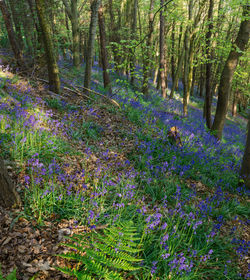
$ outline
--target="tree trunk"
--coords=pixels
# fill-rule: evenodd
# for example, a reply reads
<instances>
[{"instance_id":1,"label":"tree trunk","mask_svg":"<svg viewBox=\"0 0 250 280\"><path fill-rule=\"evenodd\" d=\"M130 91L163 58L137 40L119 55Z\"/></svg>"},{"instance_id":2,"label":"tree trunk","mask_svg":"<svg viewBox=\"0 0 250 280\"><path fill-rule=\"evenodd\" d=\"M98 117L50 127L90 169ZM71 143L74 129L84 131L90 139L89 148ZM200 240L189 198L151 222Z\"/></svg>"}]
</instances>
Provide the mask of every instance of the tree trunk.
<instances>
[{"instance_id":1,"label":"tree trunk","mask_svg":"<svg viewBox=\"0 0 250 280\"><path fill-rule=\"evenodd\" d=\"M206 96L205 100L206 104L205 108L206 110L205 112L206 124L209 129L211 129L212 123L211 115L212 97L211 85L212 79L212 67L211 58L212 60L211 53L211 41L213 25L213 14L214 0L210 0L209 3L208 20L209 24L208 26L208 30L206 34L206 53L207 57L206 70Z\"/></svg>"},{"instance_id":2,"label":"tree trunk","mask_svg":"<svg viewBox=\"0 0 250 280\"><path fill-rule=\"evenodd\" d=\"M245 181L245 185L249 190L250 188L250 114L249 112L248 121L248 128L246 144L243 159L240 174L244 180Z\"/></svg>"},{"instance_id":3,"label":"tree trunk","mask_svg":"<svg viewBox=\"0 0 250 280\"><path fill-rule=\"evenodd\" d=\"M16 5L15 0L9 0L10 8L12 13L12 17L14 24L15 27L15 31L19 44L20 51L22 52L24 46L24 42L23 42L21 26L20 21L20 14L18 9L20 9L19 5L17 8L17 3Z\"/></svg>"},{"instance_id":4,"label":"tree trunk","mask_svg":"<svg viewBox=\"0 0 250 280\"><path fill-rule=\"evenodd\" d=\"M98 18L98 11L100 3L100 0L94 0L91 6L91 20L89 29L89 33L88 48L86 59L86 64L84 80L84 87L90 89L91 80L92 64L94 53L94 46L96 31L97 24ZM88 93L87 90L86 93Z\"/></svg>"},{"instance_id":5,"label":"tree trunk","mask_svg":"<svg viewBox=\"0 0 250 280\"><path fill-rule=\"evenodd\" d=\"M4 166L4 162L0 157L0 205L4 207L10 207L21 204L21 201L19 196L15 189L15 187L9 176L6 167Z\"/></svg>"},{"instance_id":6,"label":"tree trunk","mask_svg":"<svg viewBox=\"0 0 250 280\"><path fill-rule=\"evenodd\" d=\"M133 15L132 24L131 28L132 40L136 40L137 36L136 35L137 20L138 4L138 0L134 0L133 5ZM131 57L131 81L130 81L133 86L135 85L135 78L136 72L135 74L136 68L135 70L136 61L135 48L134 51Z\"/></svg>"},{"instance_id":7,"label":"tree trunk","mask_svg":"<svg viewBox=\"0 0 250 280\"><path fill-rule=\"evenodd\" d=\"M108 56L106 46L106 41L105 22L103 13L103 9L102 5L101 5L98 12L99 29L100 37L100 43L101 59L103 71L103 76L104 88L110 89L109 90L109 92L112 93L111 85L110 83L110 79L108 71Z\"/></svg>"},{"instance_id":8,"label":"tree trunk","mask_svg":"<svg viewBox=\"0 0 250 280\"><path fill-rule=\"evenodd\" d=\"M178 81L179 81L179 77L182 67L184 56L184 52L185 54L184 50L180 55L178 62L178 64L176 72L174 76L175 76L175 78L173 82L172 88L170 93L170 97L168 98L172 99L174 95L174 92L177 87Z\"/></svg>"},{"instance_id":9,"label":"tree trunk","mask_svg":"<svg viewBox=\"0 0 250 280\"><path fill-rule=\"evenodd\" d=\"M13 29L12 23L11 21L11 17L5 2L4 0L0 0L0 7L3 17L6 28L8 35L9 41L14 54L14 56L19 67L25 68L23 67L25 66L24 64L22 55L19 47L17 43Z\"/></svg>"},{"instance_id":10,"label":"tree trunk","mask_svg":"<svg viewBox=\"0 0 250 280\"><path fill-rule=\"evenodd\" d=\"M172 26L171 41L172 45L171 56L171 67L172 81L172 85L175 79L175 61L174 57L175 47L175 23L174 21Z\"/></svg>"},{"instance_id":11,"label":"tree trunk","mask_svg":"<svg viewBox=\"0 0 250 280\"><path fill-rule=\"evenodd\" d=\"M54 48L52 38L52 32L50 27L49 22L46 17L45 8L45 1L43 0L36 0L36 6L39 20L42 33L46 55L47 65L48 69L49 85L49 89L54 92L59 94L60 92L60 87L59 70L54 52Z\"/></svg>"},{"instance_id":12,"label":"tree trunk","mask_svg":"<svg viewBox=\"0 0 250 280\"><path fill-rule=\"evenodd\" d=\"M150 60L151 54L150 56L152 41L152 36L154 28L153 27L153 15L154 17L153 11L155 0L150 0L149 18L149 24L147 40L146 45L145 55L143 65L143 78L142 93L146 96L148 96L149 92L149 84L148 86L149 78L149 70Z\"/></svg>"},{"instance_id":13,"label":"tree trunk","mask_svg":"<svg viewBox=\"0 0 250 280\"><path fill-rule=\"evenodd\" d=\"M78 70L80 66L80 36L79 21L79 17L77 5L78 0L71 0L71 5L69 5L67 0L63 0L64 6L65 6L65 10L71 22L72 30L73 53L73 64Z\"/></svg>"},{"instance_id":14,"label":"tree trunk","mask_svg":"<svg viewBox=\"0 0 250 280\"><path fill-rule=\"evenodd\" d=\"M212 130L215 134L218 139L221 139L226 117L228 106L228 102L230 94L233 76L238 63L240 57L243 53L248 43L250 30L250 20L248 19L249 15L250 6L245 5L243 8L243 18L241 22L239 31L236 40L233 45L233 49L230 52L225 65L221 76L219 88L218 93L218 100L216 109L215 118L213 123Z\"/></svg>"},{"instance_id":15,"label":"tree trunk","mask_svg":"<svg viewBox=\"0 0 250 280\"><path fill-rule=\"evenodd\" d=\"M234 118L237 114L237 106L239 98L239 91L240 90L236 89L233 94L232 110L232 115Z\"/></svg>"},{"instance_id":16,"label":"tree trunk","mask_svg":"<svg viewBox=\"0 0 250 280\"><path fill-rule=\"evenodd\" d=\"M199 90L199 96L202 97L203 97L204 87L205 86L204 79L204 75L203 70L204 66L202 64L200 67L200 75ZM205 112L204 113L205 115Z\"/></svg>"},{"instance_id":17,"label":"tree trunk","mask_svg":"<svg viewBox=\"0 0 250 280\"><path fill-rule=\"evenodd\" d=\"M159 69L160 73L160 77L161 93L163 98L166 98L166 89L165 68L166 64L165 57L165 20L162 9L160 12L160 30L159 39L160 39L159 43L160 61L160 65ZM161 7L163 5L165 0L161 0L160 3Z\"/></svg>"}]
</instances>

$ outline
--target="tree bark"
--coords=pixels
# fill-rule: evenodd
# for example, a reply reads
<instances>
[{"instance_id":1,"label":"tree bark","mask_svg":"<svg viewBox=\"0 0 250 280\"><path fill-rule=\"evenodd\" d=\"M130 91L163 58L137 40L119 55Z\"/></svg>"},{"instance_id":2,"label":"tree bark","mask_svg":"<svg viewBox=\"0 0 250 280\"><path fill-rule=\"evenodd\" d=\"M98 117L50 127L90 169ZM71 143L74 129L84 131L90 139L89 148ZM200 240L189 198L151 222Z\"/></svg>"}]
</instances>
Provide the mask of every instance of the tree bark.
<instances>
[{"instance_id":1,"label":"tree bark","mask_svg":"<svg viewBox=\"0 0 250 280\"><path fill-rule=\"evenodd\" d=\"M248 43L250 30L250 25L249 14L250 6L246 5L243 8L243 17L240 26L239 32L230 52L221 75L220 83L218 91L218 100L216 109L215 118L212 126L212 130L217 138L221 139L226 117L227 112L228 108L228 104L231 88L233 76L238 63L239 59L242 55Z\"/></svg>"},{"instance_id":2,"label":"tree bark","mask_svg":"<svg viewBox=\"0 0 250 280\"><path fill-rule=\"evenodd\" d=\"M19 196L15 189L15 187L11 179L8 174L6 167L4 166L4 162L0 157L0 205L4 207L10 207L21 204L21 201Z\"/></svg>"},{"instance_id":3,"label":"tree bark","mask_svg":"<svg viewBox=\"0 0 250 280\"><path fill-rule=\"evenodd\" d=\"M60 92L60 87L59 70L54 52L54 48L52 38L52 32L48 21L46 17L45 8L45 1L43 0L36 0L36 4L37 12L43 37L44 44L46 55L47 65L48 69L49 85L49 89L54 92L59 94Z\"/></svg>"},{"instance_id":4,"label":"tree bark","mask_svg":"<svg viewBox=\"0 0 250 280\"><path fill-rule=\"evenodd\" d=\"M94 0L91 6L91 20L89 29L89 33L88 48L86 59L86 64L84 80L84 87L90 89L91 80L92 64L94 53L94 46L96 31L97 24L98 18L98 11L100 4L100 0ZM88 94L87 90L86 93L87 94Z\"/></svg>"},{"instance_id":5,"label":"tree bark","mask_svg":"<svg viewBox=\"0 0 250 280\"><path fill-rule=\"evenodd\" d=\"M243 158L242 165L241 169L240 174L244 180L245 184L245 185L249 190L250 188L250 114L249 112L248 121L248 128L246 144Z\"/></svg>"},{"instance_id":6,"label":"tree bark","mask_svg":"<svg viewBox=\"0 0 250 280\"><path fill-rule=\"evenodd\" d=\"M232 110L232 115L234 118L237 114L237 106L239 98L239 91L236 87L236 89L233 94Z\"/></svg>"},{"instance_id":7,"label":"tree bark","mask_svg":"<svg viewBox=\"0 0 250 280\"><path fill-rule=\"evenodd\" d=\"M100 43L101 59L103 71L103 76L104 88L105 88L109 89L109 92L112 93L111 85L108 70L108 57L106 45L106 39L105 22L103 12L103 7L101 3L98 13L99 28L100 38Z\"/></svg>"},{"instance_id":8,"label":"tree bark","mask_svg":"<svg viewBox=\"0 0 250 280\"><path fill-rule=\"evenodd\" d=\"M137 31L136 33L137 21L138 4L138 0L134 0L133 5L133 16L131 30L132 36L132 40L136 40L137 36L136 37ZM135 85L135 78L136 72L135 74L136 69L135 68L136 61L135 48L134 51L131 57L131 81L130 81L133 86Z\"/></svg>"},{"instance_id":9,"label":"tree bark","mask_svg":"<svg viewBox=\"0 0 250 280\"><path fill-rule=\"evenodd\" d=\"M179 60L178 58L178 63L176 71L174 77L175 77L173 83L169 98L172 99L174 95L174 92L178 85L179 77L182 67L184 57L184 53L186 52L182 52L180 55Z\"/></svg>"},{"instance_id":10,"label":"tree bark","mask_svg":"<svg viewBox=\"0 0 250 280\"><path fill-rule=\"evenodd\" d=\"M166 98L166 88L165 69L166 65L165 56L165 19L163 14L163 10L161 10L160 13L160 26L159 43L160 61L160 67L159 69L160 73L160 77L161 93L163 98ZM161 7L163 5L165 0L161 0L160 3Z\"/></svg>"},{"instance_id":11,"label":"tree bark","mask_svg":"<svg viewBox=\"0 0 250 280\"><path fill-rule=\"evenodd\" d=\"M212 65L211 61L212 57L211 52L211 41L213 25L213 14L214 0L209 0L208 23L209 21L208 30L206 34L206 53L207 57L206 70L206 96L205 100L206 104L205 108L206 110L205 112L206 124L209 129L211 129L212 123L211 115L212 97L211 85L212 79Z\"/></svg>"},{"instance_id":12,"label":"tree bark","mask_svg":"<svg viewBox=\"0 0 250 280\"><path fill-rule=\"evenodd\" d=\"M175 48L175 23L174 21L172 26L171 41L172 46L171 53L171 67L172 81L172 85L175 79L175 60L174 56Z\"/></svg>"},{"instance_id":13,"label":"tree bark","mask_svg":"<svg viewBox=\"0 0 250 280\"><path fill-rule=\"evenodd\" d=\"M79 15L77 6L78 0L71 0L70 5L69 4L67 0L63 0L64 6L65 6L65 10L71 22L72 30L73 53L73 64L78 70L80 66L80 38L79 19Z\"/></svg>"},{"instance_id":14,"label":"tree bark","mask_svg":"<svg viewBox=\"0 0 250 280\"><path fill-rule=\"evenodd\" d=\"M150 0L149 16L148 14L149 20L148 34L147 38L146 47L143 65L143 78L142 93L146 96L148 96L149 92L149 84L148 86L149 78L149 73L150 73L149 69L151 54L150 56L152 41L152 36L154 28L153 25L153 15L154 17L153 11L155 0Z\"/></svg>"},{"instance_id":15,"label":"tree bark","mask_svg":"<svg viewBox=\"0 0 250 280\"><path fill-rule=\"evenodd\" d=\"M20 8L15 2L15 0L9 0L10 8L12 13L12 17L15 28L15 32L19 43L19 47L21 52L23 51L24 44L22 36L22 33L20 21L20 14L18 9L20 9Z\"/></svg>"},{"instance_id":16,"label":"tree bark","mask_svg":"<svg viewBox=\"0 0 250 280\"><path fill-rule=\"evenodd\" d=\"M8 35L9 41L14 54L14 56L19 67L20 67L24 68L24 64L22 54L16 40L11 20L11 17L5 2L4 0L0 0L0 7L3 17L6 28Z\"/></svg>"}]
</instances>

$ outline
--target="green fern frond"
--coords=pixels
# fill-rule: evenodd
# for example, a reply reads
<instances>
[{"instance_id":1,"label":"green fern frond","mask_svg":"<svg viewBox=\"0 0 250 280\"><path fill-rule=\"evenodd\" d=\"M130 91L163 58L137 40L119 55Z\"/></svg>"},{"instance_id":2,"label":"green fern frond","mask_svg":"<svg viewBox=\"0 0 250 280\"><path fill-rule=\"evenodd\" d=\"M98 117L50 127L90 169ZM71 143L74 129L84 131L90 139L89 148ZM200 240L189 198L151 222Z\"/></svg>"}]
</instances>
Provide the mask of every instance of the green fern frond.
<instances>
[{"instance_id":1,"label":"green fern frond","mask_svg":"<svg viewBox=\"0 0 250 280\"><path fill-rule=\"evenodd\" d=\"M78 234L68 238L72 242L64 245L69 248L75 250L75 252L66 252L68 253L57 255L66 259L78 262L77 269L62 268L58 268L61 272L77 277L77 279L88 280L96 279L97 276L98 279L113 280L121 280L123 279L119 271L133 271L139 269L139 267L133 264L143 260L138 258L134 255L142 251L137 247L140 239L132 222L123 222L105 229L102 235L96 232Z\"/></svg>"}]
</instances>

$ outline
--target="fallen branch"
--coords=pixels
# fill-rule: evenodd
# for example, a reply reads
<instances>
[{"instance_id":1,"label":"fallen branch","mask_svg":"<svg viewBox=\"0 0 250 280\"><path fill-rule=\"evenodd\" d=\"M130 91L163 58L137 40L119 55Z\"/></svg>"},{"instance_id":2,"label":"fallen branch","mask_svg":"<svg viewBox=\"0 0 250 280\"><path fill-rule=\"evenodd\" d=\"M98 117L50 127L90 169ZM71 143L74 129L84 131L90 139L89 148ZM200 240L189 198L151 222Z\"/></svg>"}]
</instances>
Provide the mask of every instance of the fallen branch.
<instances>
[{"instance_id":1,"label":"fallen branch","mask_svg":"<svg viewBox=\"0 0 250 280\"><path fill-rule=\"evenodd\" d=\"M72 86L77 92L77 89L74 87L76 87L79 88L86 90L102 97L106 99L114 105L118 107L119 109L120 107L119 103L115 101L115 100L104 95L100 93L95 91L82 86L74 85L76 86L69 85ZM62 74L61 75L66 78L66 76ZM64 81L63 81L66 85L68 83ZM82 92L81 94L83 94Z\"/></svg>"},{"instance_id":2,"label":"fallen branch","mask_svg":"<svg viewBox=\"0 0 250 280\"><path fill-rule=\"evenodd\" d=\"M73 90L67 87L63 87L62 85L62 89L67 90L76 94L79 96L84 97L90 100L95 101L94 99L86 95L85 95L79 91L77 89ZM46 80L38 78L35 78L39 81L40 81L44 82L48 84L49 82ZM65 81L64 83L66 84Z\"/></svg>"},{"instance_id":3,"label":"fallen branch","mask_svg":"<svg viewBox=\"0 0 250 280\"><path fill-rule=\"evenodd\" d=\"M76 86L76 87L86 90L102 97L106 99L110 102L116 106L120 108L120 106L118 102L113 99L110 98L98 92L94 91L82 86Z\"/></svg>"}]
</instances>

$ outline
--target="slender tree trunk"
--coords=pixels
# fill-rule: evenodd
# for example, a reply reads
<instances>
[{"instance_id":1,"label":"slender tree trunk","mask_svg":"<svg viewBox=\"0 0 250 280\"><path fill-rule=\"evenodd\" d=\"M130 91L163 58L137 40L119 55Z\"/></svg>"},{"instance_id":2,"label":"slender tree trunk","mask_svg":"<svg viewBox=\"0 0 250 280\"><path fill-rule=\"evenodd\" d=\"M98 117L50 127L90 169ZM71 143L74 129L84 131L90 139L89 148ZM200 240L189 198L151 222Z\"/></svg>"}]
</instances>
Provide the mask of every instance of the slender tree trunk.
<instances>
[{"instance_id":1,"label":"slender tree trunk","mask_svg":"<svg viewBox=\"0 0 250 280\"><path fill-rule=\"evenodd\" d=\"M166 89L165 72L165 68L166 64L165 57L165 20L162 9L160 12L160 32L159 36L160 40L159 44L160 60L160 75L161 93L163 98L166 98ZM161 0L160 3L161 7L163 5L165 0Z\"/></svg>"},{"instance_id":2,"label":"slender tree trunk","mask_svg":"<svg viewBox=\"0 0 250 280\"><path fill-rule=\"evenodd\" d=\"M249 113L248 120L248 128L246 144L243 159L240 174L244 180L247 188L250 189L250 115Z\"/></svg>"},{"instance_id":3,"label":"slender tree trunk","mask_svg":"<svg viewBox=\"0 0 250 280\"><path fill-rule=\"evenodd\" d=\"M77 0L71 0L71 7L72 17L71 21L72 27L73 45L73 64L78 70L80 67L80 38L79 21L79 17L77 7Z\"/></svg>"},{"instance_id":4,"label":"slender tree trunk","mask_svg":"<svg viewBox=\"0 0 250 280\"><path fill-rule=\"evenodd\" d=\"M239 91L240 90L236 89L233 94L232 110L232 115L234 118L237 114L237 106L239 98Z\"/></svg>"},{"instance_id":5,"label":"slender tree trunk","mask_svg":"<svg viewBox=\"0 0 250 280\"><path fill-rule=\"evenodd\" d=\"M80 66L80 38L79 19L78 9L77 6L78 0L71 0L71 4L70 6L67 0L63 0L63 1L65 8L66 13L69 18L71 22L72 30L72 39L73 47L72 45L73 53L73 64L78 70ZM68 25L67 20L67 16L66 19L66 26Z\"/></svg>"},{"instance_id":6,"label":"slender tree trunk","mask_svg":"<svg viewBox=\"0 0 250 280\"><path fill-rule=\"evenodd\" d=\"M133 16L131 30L132 36L132 40L136 40L137 36L136 28L137 26L137 20L138 4L138 0L134 0L133 3ZM135 48L131 58L131 81L130 81L133 86L135 85L135 81L136 69L135 70L136 61Z\"/></svg>"},{"instance_id":7,"label":"slender tree trunk","mask_svg":"<svg viewBox=\"0 0 250 280\"><path fill-rule=\"evenodd\" d=\"M35 27L37 34L37 43L38 43L36 47L39 51L40 50L43 44L42 34L38 21L37 14L35 13L33 0L28 0L28 3L30 10L32 16L33 24Z\"/></svg>"},{"instance_id":8,"label":"slender tree trunk","mask_svg":"<svg viewBox=\"0 0 250 280\"><path fill-rule=\"evenodd\" d=\"M194 90L196 79L196 74L197 68L195 67L193 67L193 72L192 77L193 75L192 79L192 83L190 91L190 95L193 96L194 94Z\"/></svg>"},{"instance_id":9,"label":"slender tree trunk","mask_svg":"<svg viewBox=\"0 0 250 280\"><path fill-rule=\"evenodd\" d=\"M42 33L46 55L48 71L49 83L49 89L57 93L60 93L60 87L59 70L54 52L54 48L52 38L52 32L48 21L46 17L45 10L45 1L43 0L36 0L36 6L39 20Z\"/></svg>"},{"instance_id":10,"label":"slender tree trunk","mask_svg":"<svg viewBox=\"0 0 250 280\"><path fill-rule=\"evenodd\" d=\"M190 90L189 86L190 80L189 81L190 74L191 76L190 72L192 65L191 58L190 54L194 52L191 49L191 27L190 23L189 23L186 29L186 31L184 37L184 50L185 54L184 63L184 71L183 84L184 88L183 93L183 115L187 117L188 110L188 106L190 94ZM190 22L192 20L193 10L193 0L189 0L188 11L188 18Z\"/></svg>"},{"instance_id":11,"label":"slender tree trunk","mask_svg":"<svg viewBox=\"0 0 250 280\"><path fill-rule=\"evenodd\" d=\"M206 119L206 124L209 129L211 129L212 123L211 115L212 97L211 85L212 81L212 67L211 58L212 60L211 51L211 41L213 25L213 14L214 0L209 0L208 23L209 21L208 30L206 34L206 53L207 57L206 70L206 99L205 97L206 107L205 105L206 111L205 117Z\"/></svg>"},{"instance_id":12,"label":"slender tree trunk","mask_svg":"<svg viewBox=\"0 0 250 280\"><path fill-rule=\"evenodd\" d=\"M25 68L24 65L22 54L16 40L11 20L11 17L5 2L4 0L0 0L0 7L3 17L6 28L8 35L9 41L13 51L14 55L14 56L19 67Z\"/></svg>"},{"instance_id":13,"label":"slender tree trunk","mask_svg":"<svg viewBox=\"0 0 250 280\"><path fill-rule=\"evenodd\" d=\"M149 75L150 71L149 70L150 60L151 54L150 56L152 41L152 36L154 28L153 27L153 15L154 17L153 11L155 0L150 0L149 19L149 24L147 40L145 54L143 66L143 78L142 93L146 96L148 96L149 92L149 84L148 86L149 79Z\"/></svg>"},{"instance_id":14,"label":"slender tree trunk","mask_svg":"<svg viewBox=\"0 0 250 280\"><path fill-rule=\"evenodd\" d=\"M89 30L88 50L88 52L86 58L86 64L84 80L84 87L90 89L91 80L92 64L93 59L94 55L94 44L95 40L97 23L98 19L98 11L100 3L100 0L94 0L91 6L91 20ZM86 89L86 93L88 93L87 91Z\"/></svg>"},{"instance_id":15,"label":"slender tree trunk","mask_svg":"<svg viewBox=\"0 0 250 280\"><path fill-rule=\"evenodd\" d=\"M185 52L184 51L180 54L180 58L178 60L178 64L177 69L175 74L175 78L173 82L172 88L170 94L170 99L172 99L174 95L174 92L177 87L177 86L179 79L179 78L181 71L183 63L184 56Z\"/></svg>"},{"instance_id":16,"label":"slender tree trunk","mask_svg":"<svg viewBox=\"0 0 250 280\"><path fill-rule=\"evenodd\" d=\"M9 0L9 2L12 14L12 18L14 23L15 29L15 31L19 44L20 51L22 52L24 46L24 42L23 42L21 26L20 21L20 14L18 8L20 9L20 7L17 7L17 3L16 5L15 0Z\"/></svg>"},{"instance_id":17,"label":"slender tree trunk","mask_svg":"<svg viewBox=\"0 0 250 280\"><path fill-rule=\"evenodd\" d=\"M203 70L204 66L202 64L200 67L200 75L199 90L199 96L202 97L203 97L204 87L205 86L204 79L205 81L204 76ZM204 111L204 115L205 117L205 113Z\"/></svg>"},{"instance_id":18,"label":"slender tree trunk","mask_svg":"<svg viewBox=\"0 0 250 280\"><path fill-rule=\"evenodd\" d=\"M250 30L250 25L249 14L250 6L247 5L243 7L243 18L241 22L239 31L236 40L233 45L233 49L230 52L225 65L221 76L219 88L218 93L218 100L216 110L215 117L212 128L212 131L214 131L217 138L221 139L226 117L228 106L228 102L230 94L233 75L237 66L240 57L243 53L248 43Z\"/></svg>"},{"instance_id":19,"label":"slender tree trunk","mask_svg":"<svg viewBox=\"0 0 250 280\"><path fill-rule=\"evenodd\" d=\"M10 207L21 204L21 201L19 196L15 189L15 187L11 179L8 174L6 167L4 166L4 162L0 157L0 205L4 207Z\"/></svg>"},{"instance_id":20,"label":"slender tree trunk","mask_svg":"<svg viewBox=\"0 0 250 280\"><path fill-rule=\"evenodd\" d=\"M172 85L175 79L175 60L174 56L175 50L175 23L174 21L172 26L171 41L172 45L171 56L171 67L172 81Z\"/></svg>"},{"instance_id":21,"label":"slender tree trunk","mask_svg":"<svg viewBox=\"0 0 250 280\"><path fill-rule=\"evenodd\" d=\"M108 88L110 93L112 93L111 85L110 82L110 78L108 72L108 56L106 46L106 41L105 22L103 13L103 9L102 5L101 5L98 12L99 29L100 37L100 45L101 57L103 72L103 76L104 88Z\"/></svg>"}]
</instances>

